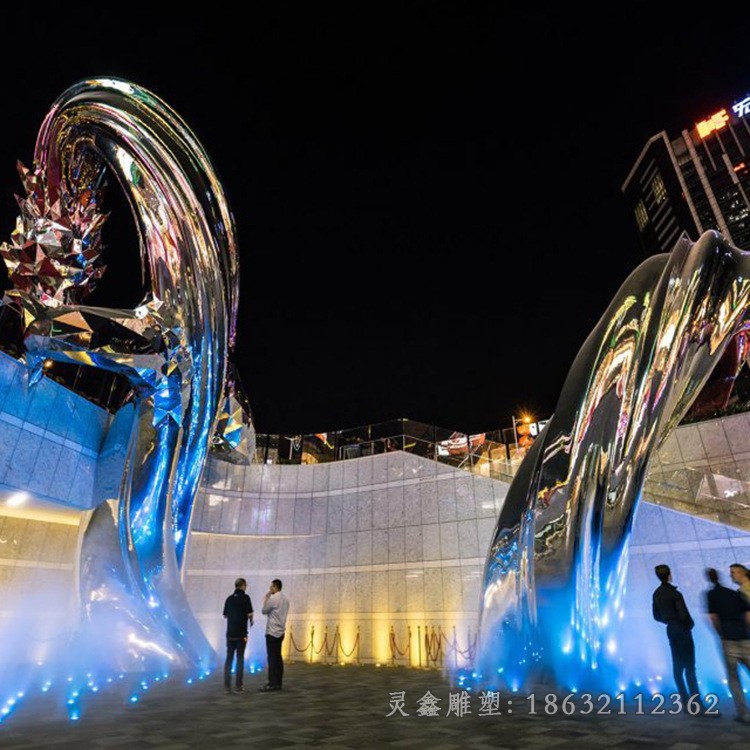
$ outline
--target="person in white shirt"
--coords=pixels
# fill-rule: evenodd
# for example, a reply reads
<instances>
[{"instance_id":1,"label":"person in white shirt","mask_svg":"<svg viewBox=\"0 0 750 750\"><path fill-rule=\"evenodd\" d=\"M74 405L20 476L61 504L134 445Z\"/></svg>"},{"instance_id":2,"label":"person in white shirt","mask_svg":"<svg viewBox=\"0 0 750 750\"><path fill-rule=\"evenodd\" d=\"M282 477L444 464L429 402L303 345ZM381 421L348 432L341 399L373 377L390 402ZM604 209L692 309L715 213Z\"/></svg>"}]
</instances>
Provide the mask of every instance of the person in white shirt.
<instances>
[{"instance_id":1,"label":"person in white shirt","mask_svg":"<svg viewBox=\"0 0 750 750\"><path fill-rule=\"evenodd\" d=\"M289 606L289 601L282 592L282 581L278 579L273 579L269 590L265 595L264 601L261 612L267 616L266 639L268 669L268 684L261 688L259 692L268 692L282 689L283 665L281 650L284 637Z\"/></svg>"}]
</instances>

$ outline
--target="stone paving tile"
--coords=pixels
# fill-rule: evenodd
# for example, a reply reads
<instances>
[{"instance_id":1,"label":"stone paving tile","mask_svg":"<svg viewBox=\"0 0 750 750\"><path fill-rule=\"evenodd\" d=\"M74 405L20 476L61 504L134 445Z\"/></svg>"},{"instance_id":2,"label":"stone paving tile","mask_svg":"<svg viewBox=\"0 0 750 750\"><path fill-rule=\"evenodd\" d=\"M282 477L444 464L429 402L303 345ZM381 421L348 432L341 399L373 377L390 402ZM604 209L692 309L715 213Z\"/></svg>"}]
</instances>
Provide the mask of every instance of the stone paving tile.
<instances>
[{"instance_id":1,"label":"stone paving tile","mask_svg":"<svg viewBox=\"0 0 750 750\"><path fill-rule=\"evenodd\" d=\"M153 686L135 705L127 704L128 690L114 686L95 695L88 694L81 702L82 720L69 723L59 699L40 695L34 704L29 697L0 729L1 750L37 750L41 748L116 750L122 748L169 750L256 747L303 749L325 747L354 750L374 748L418 748L485 750L600 750L604 747L685 750L704 748L747 750L750 746L750 727L731 722L731 706L722 705L725 715L717 719L681 716L581 716L529 715L525 698L501 695L501 716L478 716L480 700L473 694L470 715L445 717L451 685L439 672L368 667L289 664L285 676L285 689L279 693L259 694L255 689L265 682L264 675L249 675L244 695L225 695L218 674L188 687L181 679ZM428 689L440 699L441 717L417 717L416 702ZM388 717L390 692L405 691L407 717Z\"/></svg>"}]
</instances>

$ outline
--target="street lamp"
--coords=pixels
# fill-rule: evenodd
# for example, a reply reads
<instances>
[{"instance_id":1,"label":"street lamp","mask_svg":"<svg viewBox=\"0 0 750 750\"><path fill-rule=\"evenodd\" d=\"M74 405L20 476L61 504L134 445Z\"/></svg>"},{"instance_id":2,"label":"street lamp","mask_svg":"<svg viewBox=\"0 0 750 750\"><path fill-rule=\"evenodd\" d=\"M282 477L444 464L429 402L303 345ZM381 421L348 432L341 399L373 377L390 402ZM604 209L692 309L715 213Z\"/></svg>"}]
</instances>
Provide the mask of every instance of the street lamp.
<instances>
[{"instance_id":1,"label":"street lamp","mask_svg":"<svg viewBox=\"0 0 750 750\"><path fill-rule=\"evenodd\" d=\"M520 418L516 418L513 414L512 416L514 437L516 451L517 455L519 451L517 425L531 425L535 421L534 417L528 415L522 414Z\"/></svg>"}]
</instances>

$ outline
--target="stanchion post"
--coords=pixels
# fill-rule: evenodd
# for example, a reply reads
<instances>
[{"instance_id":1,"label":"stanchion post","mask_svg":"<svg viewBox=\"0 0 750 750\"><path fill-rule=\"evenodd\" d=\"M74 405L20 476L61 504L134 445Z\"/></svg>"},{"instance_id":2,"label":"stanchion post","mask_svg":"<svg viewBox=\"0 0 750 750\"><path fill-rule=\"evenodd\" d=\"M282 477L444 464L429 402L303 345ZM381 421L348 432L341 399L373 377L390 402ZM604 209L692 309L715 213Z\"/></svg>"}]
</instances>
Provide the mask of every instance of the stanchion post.
<instances>
[{"instance_id":1,"label":"stanchion post","mask_svg":"<svg viewBox=\"0 0 750 750\"><path fill-rule=\"evenodd\" d=\"M454 661L455 669L458 670L458 655L457 638L455 625L453 625L453 641L454 657Z\"/></svg>"}]
</instances>

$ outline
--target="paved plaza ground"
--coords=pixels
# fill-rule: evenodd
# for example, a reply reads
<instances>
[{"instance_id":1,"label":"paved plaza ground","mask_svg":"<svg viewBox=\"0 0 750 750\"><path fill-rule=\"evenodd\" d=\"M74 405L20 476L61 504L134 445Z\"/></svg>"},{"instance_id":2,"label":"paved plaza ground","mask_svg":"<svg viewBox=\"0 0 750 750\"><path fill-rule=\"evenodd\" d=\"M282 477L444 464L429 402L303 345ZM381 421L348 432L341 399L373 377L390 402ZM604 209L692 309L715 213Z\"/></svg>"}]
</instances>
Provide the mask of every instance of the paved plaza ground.
<instances>
[{"instance_id":1,"label":"paved plaza ground","mask_svg":"<svg viewBox=\"0 0 750 750\"><path fill-rule=\"evenodd\" d=\"M628 706L628 715L616 715L617 705L611 715L581 716L581 703L572 716L543 714L544 695L539 691L538 715L531 715L527 698L502 694L499 707L502 714L480 716L481 702L477 695L471 695L470 714L446 716L450 695L461 692L438 672L364 666L330 666L301 664L287 665L284 691L260 695L256 689L265 682L264 674L248 675L245 693L226 695L218 673L191 685L176 679L154 685L135 704L129 703L126 687L115 684L100 692L81 697L81 720L70 722L60 698L28 695L0 728L1 750L26 750L42 748L156 748L163 749L243 747L278 748L334 747L343 748L525 748L530 750L616 747L690 750L701 748L747 749L750 745L750 726L731 721L731 706L725 703L721 718L692 718L685 715L669 716L635 715L635 706ZM417 716L418 702L428 691L437 698L440 716ZM385 717L392 710L391 693L405 692L403 710L411 715Z\"/></svg>"}]
</instances>

